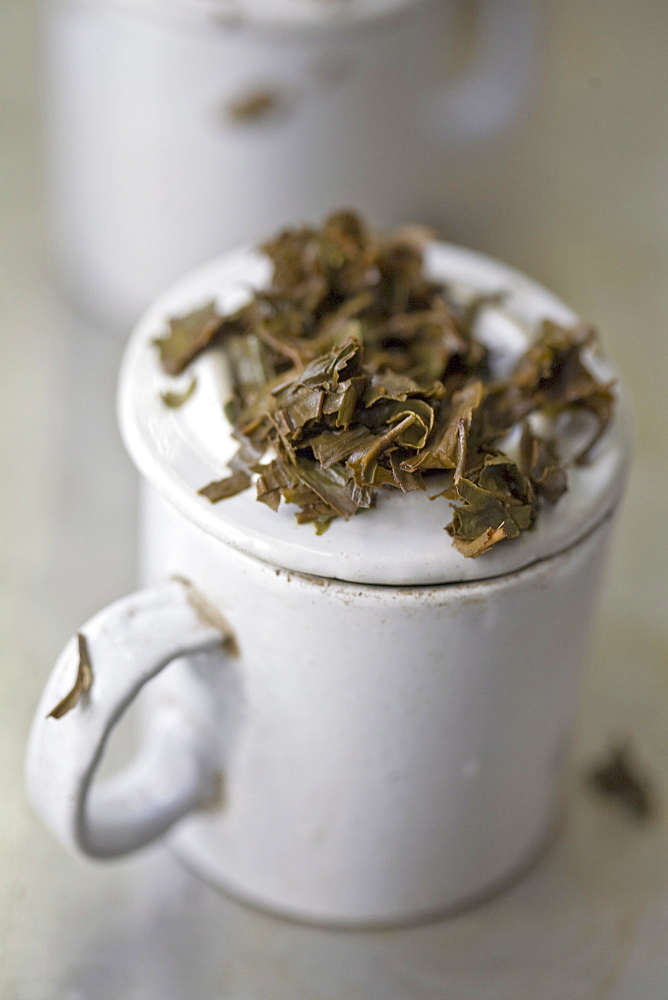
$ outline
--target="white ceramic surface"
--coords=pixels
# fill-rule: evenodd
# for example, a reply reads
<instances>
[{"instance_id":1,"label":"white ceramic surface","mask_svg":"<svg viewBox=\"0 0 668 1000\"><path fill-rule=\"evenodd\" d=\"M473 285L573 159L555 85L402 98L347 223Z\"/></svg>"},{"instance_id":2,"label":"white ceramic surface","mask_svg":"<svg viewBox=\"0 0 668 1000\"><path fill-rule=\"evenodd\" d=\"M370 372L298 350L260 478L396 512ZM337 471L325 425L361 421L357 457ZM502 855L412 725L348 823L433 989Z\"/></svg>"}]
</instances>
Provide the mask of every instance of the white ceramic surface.
<instances>
[{"instance_id":1,"label":"white ceramic surface","mask_svg":"<svg viewBox=\"0 0 668 1000\"><path fill-rule=\"evenodd\" d=\"M95 679L90 694L60 721L44 717L71 685L76 674L75 644L70 643L55 667L33 723L27 763L28 795L54 834L67 846L99 858L127 852L166 832L177 854L210 881L258 904L307 920L360 925L396 923L439 912L483 896L520 869L544 839L554 814L582 662L613 510L623 482L628 448L628 412L623 406L592 464L593 478L571 482L577 506L565 507L566 529L544 550L540 524L522 565L509 564L492 579L479 559L474 580L455 582L460 556L440 557L441 580L420 586L327 579L324 570L347 567L348 542L330 561L319 552L309 527L298 529L320 575L306 575L285 564L280 522L270 511L260 559L249 541L230 543L225 503L214 527L197 515L184 465L196 465L198 418L190 426L155 418L156 381L148 375L147 345L185 290L215 294L231 275L219 262L188 280L143 320L127 350L121 377L120 412L125 440L144 476L141 551L142 581L148 588L108 608L81 628L89 643ZM542 289L485 258L442 245L432 248L431 265L441 278L485 288L485 277L512 280L511 303L526 322L550 308L567 312ZM107 738L125 708L147 681L146 747L134 766L97 790L90 787ZM432 527L410 507L403 526L427 566ZM378 519L380 535L363 541L373 562L373 546L395 542L382 508L354 519L371 527ZM246 276L259 259L242 252L228 259ZM408 546L398 555L401 572L417 564ZM231 631L236 652L220 643ZM598 499L598 518L586 505Z\"/></svg>"},{"instance_id":2,"label":"white ceramic surface","mask_svg":"<svg viewBox=\"0 0 668 1000\"><path fill-rule=\"evenodd\" d=\"M223 249L257 239L297 218L317 219L333 207L359 205L378 226L427 215L447 202L447 173L437 151L501 129L512 118L525 93L534 58L535 12L524 0L490 0L478 6L476 60L460 78L443 82L465 40L451 0L247 0L240 4L186 0L50 0L46 5L44 90L49 158L48 182L54 238L53 264L62 284L87 311L123 336L154 295L187 269ZM265 114L238 120L231 109L258 92L276 100Z\"/></svg>"}]
</instances>

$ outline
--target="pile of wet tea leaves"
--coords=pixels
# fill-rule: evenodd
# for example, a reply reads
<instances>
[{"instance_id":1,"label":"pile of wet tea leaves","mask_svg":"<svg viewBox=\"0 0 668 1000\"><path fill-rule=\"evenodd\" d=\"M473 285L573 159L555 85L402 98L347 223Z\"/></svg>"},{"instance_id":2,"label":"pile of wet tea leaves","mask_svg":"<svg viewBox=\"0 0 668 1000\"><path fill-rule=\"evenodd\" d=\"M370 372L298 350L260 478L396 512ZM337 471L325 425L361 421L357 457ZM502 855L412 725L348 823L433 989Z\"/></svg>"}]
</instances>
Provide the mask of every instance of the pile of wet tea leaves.
<instances>
[{"instance_id":1,"label":"pile of wet tea leaves","mask_svg":"<svg viewBox=\"0 0 668 1000\"><path fill-rule=\"evenodd\" d=\"M417 227L407 227L387 237L378 237L352 212L336 212L319 228L290 228L260 248L274 265L271 286L254 292L244 306L227 315L220 315L214 303L170 321L168 331L156 340L164 372L176 376L213 343L223 348L231 371L232 395L224 407L239 445L226 477L203 487L199 492L214 503L250 488L254 480L258 499L276 511L282 501L296 505L298 523L312 522L320 533L337 517L347 518L373 507L379 490L425 491L431 482L454 509L448 529L463 556L475 557L533 527L543 505L556 503L567 488L567 470L560 456L560 442L569 417L584 410L594 418L587 443L569 462L584 463L609 423L614 403L611 383L601 383L587 365L584 353L595 341L595 331L582 325L568 330L546 320L507 378L495 377L489 350L474 334L476 317L491 301L483 296L464 305L454 300L447 287L425 276L422 251L429 235ZM513 432L521 443L513 459L503 448ZM171 407L185 400L171 392L165 400Z\"/></svg>"}]
</instances>

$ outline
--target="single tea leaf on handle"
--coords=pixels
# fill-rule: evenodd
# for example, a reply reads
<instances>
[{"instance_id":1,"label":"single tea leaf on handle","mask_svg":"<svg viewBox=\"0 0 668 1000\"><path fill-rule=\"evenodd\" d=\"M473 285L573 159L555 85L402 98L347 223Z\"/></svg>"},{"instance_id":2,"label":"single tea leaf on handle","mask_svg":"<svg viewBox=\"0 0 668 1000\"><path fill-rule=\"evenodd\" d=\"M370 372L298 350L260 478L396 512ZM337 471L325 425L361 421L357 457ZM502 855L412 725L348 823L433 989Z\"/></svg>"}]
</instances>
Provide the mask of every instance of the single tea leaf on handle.
<instances>
[{"instance_id":1,"label":"single tea leaf on handle","mask_svg":"<svg viewBox=\"0 0 668 1000\"><path fill-rule=\"evenodd\" d=\"M47 718L59 719L73 709L79 702L82 696L90 691L93 681L93 671L87 644L85 637L82 633L77 633L79 661L76 679L72 688L64 698L48 713Z\"/></svg>"},{"instance_id":2,"label":"single tea leaf on handle","mask_svg":"<svg viewBox=\"0 0 668 1000\"><path fill-rule=\"evenodd\" d=\"M165 391L160 394L163 402L168 408L175 409L180 407L187 402L194 392L197 384L197 378L193 376L188 386L181 392L171 390Z\"/></svg>"}]
</instances>

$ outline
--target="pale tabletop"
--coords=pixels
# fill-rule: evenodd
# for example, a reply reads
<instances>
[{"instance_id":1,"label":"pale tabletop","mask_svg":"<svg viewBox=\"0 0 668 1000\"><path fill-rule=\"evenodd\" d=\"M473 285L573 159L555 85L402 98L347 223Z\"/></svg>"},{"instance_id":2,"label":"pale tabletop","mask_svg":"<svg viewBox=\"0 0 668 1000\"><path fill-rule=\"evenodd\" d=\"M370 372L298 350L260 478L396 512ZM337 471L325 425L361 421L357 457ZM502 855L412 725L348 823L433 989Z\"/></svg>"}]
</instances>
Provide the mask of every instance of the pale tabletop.
<instances>
[{"instance_id":1,"label":"pale tabletop","mask_svg":"<svg viewBox=\"0 0 668 1000\"><path fill-rule=\"evenodd\" d=\"M401 931L354 933L303 927L253 911L222 896L187 873L160 847L115 864L95 865L65 856L29 811L22 792L22 762L29 719L50 664L69 635L96 608L134 586L135 477L115 431L113 395L121 341L92 329L56 300L46 276L37 89L36 4L25 0L5 0L0 6L0 193L4 211L0 231L0 652L0 996L5 1000L423 1000L664 1000L668 994L668 644L666 633L667 350L668 282L668 73L668 5L646 0L582 4L574 0L540 4L544 18L544 49L532 107L504 144L460 163L451 160L445 179L459 206L442 235L507 260L540 280L598 325L635 398L638 427L635 465L590 653L562 823L547 851L524 878L494 900L451 919ZM662 809L657 822L640 825L589 792L582 773L617 737L628 737L654 783Z\"/></svg>"}]
</instances>

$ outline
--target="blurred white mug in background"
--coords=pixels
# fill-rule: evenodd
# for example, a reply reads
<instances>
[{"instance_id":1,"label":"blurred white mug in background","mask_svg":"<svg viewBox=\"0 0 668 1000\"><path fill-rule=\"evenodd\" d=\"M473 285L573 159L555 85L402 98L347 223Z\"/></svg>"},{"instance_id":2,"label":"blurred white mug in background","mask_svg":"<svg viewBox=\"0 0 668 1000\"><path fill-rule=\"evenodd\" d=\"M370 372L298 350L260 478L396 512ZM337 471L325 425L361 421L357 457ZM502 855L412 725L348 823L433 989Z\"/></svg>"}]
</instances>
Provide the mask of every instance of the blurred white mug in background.
<instances>
[{"instance_id":1,"label":"blurred white mug in background","mask_svg":"<svg viewBox=\"0 0 668 1000\"><path fill-rule=\"evenodd\" d=\"M471 11L472 56L460 74L452 72L466 44L466 8L452 0L49 0L46 9L45 95L49 167L47 171L57 280L83 312L105 327L123 333L153 296L185 269L215 253L297 220L322 217L330 208L347 205L359 208L379 227L408 219L431 221L448 203L447 173L439 149L453 149L479 137L498 133L511 121L529 86L535 47L535 6L525 0L480 0Z\"/></svg>"}]
</instances>

